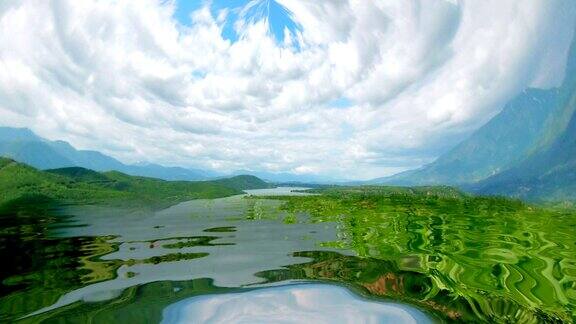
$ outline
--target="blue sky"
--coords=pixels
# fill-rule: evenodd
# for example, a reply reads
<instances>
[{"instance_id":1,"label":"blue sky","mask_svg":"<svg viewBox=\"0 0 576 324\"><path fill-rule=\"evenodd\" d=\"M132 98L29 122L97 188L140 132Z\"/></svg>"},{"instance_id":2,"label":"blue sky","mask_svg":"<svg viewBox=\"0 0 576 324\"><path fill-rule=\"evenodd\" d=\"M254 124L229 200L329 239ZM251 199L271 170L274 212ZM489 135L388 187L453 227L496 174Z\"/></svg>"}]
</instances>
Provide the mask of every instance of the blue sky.
<instances>
[{"instance_id":1,"label":"blue sky","mask_svg":"<svg viewBox=\"0 0 576 324\"><path fill-rule=\"evenodd\" d=\"M347 108L352 106L353 105L352 101L348 98L344 97L340 97L340 98L334 100L329 103L330 106L337 108Z\"/></svg>"},{"instance_id":2,"label":"blue sky","mask_svg":"<svg viewBox=\"0 0 576 324\"><path fill-rule=\"evenodd\" d=\"M226 39L233 41L238 41L239 35L234 27L234 23L241 19L249 21L259 21L265 19L268 23L270 32L278 42L283 42L286 29L294 34L302 28L292 18L291 12L285 7L276 1L272 0L214 0L210 2L199 0L177 0L174 16L181 24L188 26L192 23L190 17L192 12L204 6L209 6L214 16L217 16L223 10L228 10L228 17L222 29L222 36ZM245 10L247 8L251 9Z\"/></svg>"},{"instance_id":3,"label":"blue sky","mask_svg":"<svg viewBox=\"0 0 576 324\"><path fill-rule=\"evenodd\" d=\"M190 16L192 12L199 9L203 5L204 1L200 0L176 0L176 9L174 13L174 16L181 24L189 26L191 25L191 21Z\"/></svg>"},{"instance_id":4,"label":"blue sky","mask_svg":"<svg viewBox=\"0 0 576 324\"><path fill-rule=\"evenodd\" d=\"M215 0L211 2L174 0L104 1L35 1L17 0L0 2L0 29L11 31L0 35L0 126L25 127L50 140L64 140L81 149L97 150L128 163L144 161L167 165L208 169L223 172L247 170L341 179L371 179L422 166L458 144L497 113L512 98L526 88L551 88L562 82L567 53L576 25L576 2L572 0L482 0L416 0L412 1L346 0L317 1L303 0ZM291 42L285 42L284 31L288 29Z\"/></svg>"}]
</instances>

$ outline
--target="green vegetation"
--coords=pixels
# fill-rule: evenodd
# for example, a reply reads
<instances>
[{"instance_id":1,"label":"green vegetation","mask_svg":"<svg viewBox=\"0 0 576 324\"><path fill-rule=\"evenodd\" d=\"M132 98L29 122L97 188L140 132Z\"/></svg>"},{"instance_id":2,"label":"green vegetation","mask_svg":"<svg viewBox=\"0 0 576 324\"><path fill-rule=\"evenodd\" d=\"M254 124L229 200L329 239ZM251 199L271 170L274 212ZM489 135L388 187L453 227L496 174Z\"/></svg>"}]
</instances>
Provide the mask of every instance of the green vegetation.
<instances>
[{"instance_id":1,"label":"green vegetation","mask_svg":"<svg viewBox=\"0 0 576 324\"><path fill-rule=\"evenodd\" d=\"M298 190L295 192L300 192L320 194L328 196L339 197L343 196L358 197L364 197L368 196L375 197L400 197L423 198L427 197L450 198L463 198L471 196L453 187L447 186L423 186L409 187L387 186L368 186L346 187L340 187L332 186L333 187L303 190Z\"/></svg>"},{"instance_id":2,"label":"green vegetation","mask_svg":"<svg viewBox=\"0 0 576 324\"><path fill-rule=\"evenodd\" d=\"M248 175L240 175L242 176L237 176L230 178L215 180L213 182L224 186L238 190L242 190L261 189L270 188L273 186L262 180L257 177Z\"/></svg>"},{"instance_id":3,"label":"green vegetation","mask_svg":"<svg viewBox=\"0 0 576 324\"><path fill-rule=\"evenodd\" d=\"M3 205L8 212L0 215L0 258L12 261L0 270L0 322L9 322L54 303L64 294L103 281L134 278L141 281L141 269L147 268L148 275L153 273L156 266L164 272L189 262L190 276L194 279L197 263L216 269L214 279L219 273L218 266L232 249L240 261L252 257L254 246L266 246L266 254L279 253L278 257L292 256L282 266L255 258L255 283L281 284L288 281L319 281L345 285L369 298L387 299L415 305L448 322L531 323L572 323L576 316L576 212L569 209L553 209L528 205L520 201L497 197L479 197L466 194L449 187L422 187L406 188L367 186L363 187L335 187L309 190L318 195L300 196L251 197L244 199L225 199L213 202L197 202L191 209L207 205L198 216L181 215L153 220L148 229L159 234L140 241L123 241L113 227L108 236L54 237L52 230L76 225L36 196L23 196ZM166 305L194 295L229 291L213 285L210 279L181 282L164 281L160 274L136 286L127 288L118 296L106 301L91 303L76 302L30 318L23 322L111 319L121 317L137 322L159 320ZM50 177L72 181L75 176L84 184L112 190L125 178L110 179L109 174L102 174L107 180L86 170L61 170L46 172ZM176 221L191 222L189 237L184 228L173 238L163 229ZM145 192L149 179L143 178L143 184L129 183L133 192ZM292 235L261 235L266 226L276 226L275 231ZM227 270L235 270L237 262L226 258ZM12 162L0 161L0 172ZM303 248L303 240L319 248ZM122 257L110 259L114 253L127 253ZM287 250L281 246L294 246Z\"/></svg>"},{"instance_id":4,"label":"green vegetation","mask_svg":"<svg viewBox=\"0 0 576 324\"><path fill-rule=\"evenodd\" d=\"M320 190L321 195L275 197L286 202L282 208L291 214L308 213L312 222L337 222L339 240L321 243L323 246L355 251L363 261L338 257L338 261L315 262L306 266L291 265L293 274L276 274L277 276L341 281L360 285L379 296L400 299L429 308L436 308L455 320L473 321L534 323L543 322L572 322L576 315L576 212L568 210L554 210L527 205L519 201L496 197L477 197L463 194L451 188L441 187L399 188L355 187ZM370 264L388 262L387 266L375 272L370 269ZM419 284L410 287L415 280Z\"/></svg>"},{"instance_id":5,"label":"green vegetation","mask_svg":"<svg viewBox=\"0 0 576 324\"><path fill-rule=\"evenodd\" d=\"M46 170L46 172L62 176L71 178L75 181L80 182L99 183L103 183L110 182L110 179L105 176L105 175L98 172L80 167L67 167L69 168L52 169Z\"/></svg>"},{"instance_id":6,"label":"green vegetation","mask_svg":"<svg viewBox=\"0 0 576 324\"><path fill-rule=\"evenodd\" d=\"M245 189L265 188L269 185L256 177L248 176L241 176L213 181L200 181L196 182L180 181L168 181L150 178L131 176L115 171L101 173L86 169L77 167L41 171L21 163L5 158L0 158L0 207L13 200L24 199L50 199L62 203L144 205L155 207L163 207L180 202L193 199L206 199L224 197L239 194Z\"/></svg>"}]
</instances>

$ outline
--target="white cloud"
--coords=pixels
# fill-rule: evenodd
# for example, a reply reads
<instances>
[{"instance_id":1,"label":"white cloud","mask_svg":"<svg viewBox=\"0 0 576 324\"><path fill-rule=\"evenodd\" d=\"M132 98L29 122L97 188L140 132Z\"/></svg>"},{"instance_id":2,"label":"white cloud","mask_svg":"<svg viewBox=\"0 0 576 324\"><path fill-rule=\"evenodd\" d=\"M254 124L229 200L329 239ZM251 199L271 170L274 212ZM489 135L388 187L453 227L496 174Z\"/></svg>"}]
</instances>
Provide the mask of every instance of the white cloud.
<instances>
[{"instance_id":1,"label":"white cloud","mask_svg":"<svg viewBox=\"0 0 576 324\"><path fill-rule=\"evenodd\" d=\"M552 87L561 81L565 58L576 20L576 4L572 1L375 1L341 0L335 1L279 0L303 29L290 37L299 46L278 42L269 35L266 23L245 24L241 39L235 42L222 38L222 20L206 7L193 13L191 26L183 26L173 19L174 3L163 1L116 1L28 0L0 4L0 124L28 126L47 138L67 140L79 147L101 150L128 162L143 160L173 165L196 166L222 170L245 169L318 173L339 178L369 178L424 164L453 145L500 110L505 101L526 86ZM352 99L352 108L334 108L329 103L342 97Z\"/></svg>"}]
</instances>

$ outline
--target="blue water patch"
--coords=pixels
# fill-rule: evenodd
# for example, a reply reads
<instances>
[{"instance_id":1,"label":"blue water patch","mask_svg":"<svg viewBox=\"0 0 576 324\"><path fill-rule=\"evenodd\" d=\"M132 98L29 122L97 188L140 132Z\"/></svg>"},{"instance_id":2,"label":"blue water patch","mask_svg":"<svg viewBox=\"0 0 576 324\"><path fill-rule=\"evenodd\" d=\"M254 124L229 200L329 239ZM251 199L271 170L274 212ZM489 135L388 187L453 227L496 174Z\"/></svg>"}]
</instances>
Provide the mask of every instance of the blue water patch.
<instances>
[{"instance_id":1,"label":"blue water patch","mask_svg":"<svg viewBox=\"0 0 576 324\"><path fill-rule=\"evenodd\" d=\"M227 18L222 24L222 37L233 42L237 41L242 35L236 28L236 23L242 21L250 24L262 21L267 23L270 34L279 42L284 42L285 38L285 30L294 35L302 31L301 25L294 21L292 12L276 1L272 0L215 0L210 3L200 0L177 0L176 3L175 17L181 24L190 26L191 22L190 15L194 10L198 10L204 5L209 4L213 16L218 17L222 12L227 11Z\"/></svg>"},{"instance_id":2,"label":"blue water patch","mask_svg":"<svg viewBox=\"0 0 576 324\"><path fill-rule=\"evenodd\" d=\"M219 294L189 298L168 306L163 312L162 324L184 323L335 323L432 323L431 319L423 312L416 308L403 304L370 300L361 297L340 286L324 284L297 284L284 286L258 289L241 293Z\"/></svg>"}]
</instances>

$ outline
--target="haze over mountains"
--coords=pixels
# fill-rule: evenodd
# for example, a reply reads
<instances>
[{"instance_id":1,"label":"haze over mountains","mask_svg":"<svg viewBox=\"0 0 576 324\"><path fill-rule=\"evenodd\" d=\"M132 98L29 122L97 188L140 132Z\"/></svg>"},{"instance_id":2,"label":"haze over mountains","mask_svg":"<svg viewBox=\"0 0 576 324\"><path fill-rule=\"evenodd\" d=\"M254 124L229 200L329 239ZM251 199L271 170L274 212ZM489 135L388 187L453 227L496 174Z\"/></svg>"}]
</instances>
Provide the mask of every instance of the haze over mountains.
<instances>
[{"instance_id":1,"label":"haze over mountains","mask_svg":"<svg viewBox=\"0 0 576 324\"><path fill-rule=\"evenodd\" d=\"M24 128L18 128L0 127L0 156L9 157L39 169L50 169L76 166L98 171L107 171L114 170L133 175L152 177L167 180L203 180L216 177L217 173L195 169L188 169L176 167L167 167L155 164L135 165L127 165L113 158L96 151L78 150L65 141L49 141L38 136L28 129Z\"/></svg>"},{"instance_id":2,"label":"haze over mountains","mask_svg":"<svg viewBox=\"0 0 576 324\"><path fill-rule=\"evenodd\" d=\"M261 171L240 170L227 174L212 171L179 167L168 167L156 164L146 163L131 165L125 164L111 157L96 151L84 150L78 150L65 141L50 141L40 137L27 128L0 127L0 156L8 157L42 170L69 167L79 167L99 171L108 171L113 170L122 172L130 175L151 177L166 180L182 180L189 181L204 180L242 175L253 175L271 182L284 183L302 183L311 182L326 183L333 182L332 180L312 175L301 175L289 173L277 173Z\"/></svg>"},{"instance_id":3,"label":"haze over mountains","mask_svg":"<svg viewBox=\"0 0 576 324\"><path fill-rule=\"evenodd\" d=\"M458 185L474 192L489 194L502 194L515 197L536 200L559 200L576 198L576 114L576 41L572 41L564 81L560 87L547 90L535 89L527 89L508 103L500 113L466 140L447 153L441 156L434 162L419 169L407 171L390 177L375 179L369 183L400 185L420 185L441 184Z\"/></svg>"}]
</instances>

